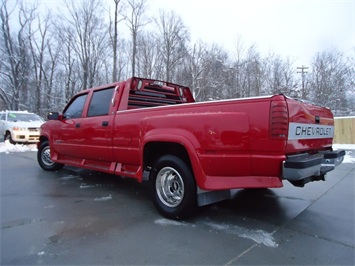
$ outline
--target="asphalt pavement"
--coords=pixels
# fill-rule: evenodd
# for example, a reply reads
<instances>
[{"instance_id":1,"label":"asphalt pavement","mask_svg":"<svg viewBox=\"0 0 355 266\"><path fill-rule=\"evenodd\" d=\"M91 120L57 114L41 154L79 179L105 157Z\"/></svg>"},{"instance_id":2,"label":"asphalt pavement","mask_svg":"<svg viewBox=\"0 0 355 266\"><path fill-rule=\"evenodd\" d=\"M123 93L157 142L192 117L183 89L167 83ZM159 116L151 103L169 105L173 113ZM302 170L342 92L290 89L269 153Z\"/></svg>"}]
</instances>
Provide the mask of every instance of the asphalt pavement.
<instances>
[{"instance_id":1,"label":"asphalt pavement","mask_svg":"<svg viewBox=\"0 0 355 266\"><path fill-rule=\"evenodd\" d=\"M355 163L344 163L327 175L327 180L310 183L303 188L296 188L285 181L283 189L235 190L233 199L225 201L202 208L192 218L182 221L168 220L159 215L151 203L146 184L139 184L131 180L87 170L66 167L57 172L45 172L37 164L36 151L16 153L0 153L1 219L1 244L0 265L198 265L354 265L355 241L354 229L355 183Z\"/></svg>"}]
</instances>

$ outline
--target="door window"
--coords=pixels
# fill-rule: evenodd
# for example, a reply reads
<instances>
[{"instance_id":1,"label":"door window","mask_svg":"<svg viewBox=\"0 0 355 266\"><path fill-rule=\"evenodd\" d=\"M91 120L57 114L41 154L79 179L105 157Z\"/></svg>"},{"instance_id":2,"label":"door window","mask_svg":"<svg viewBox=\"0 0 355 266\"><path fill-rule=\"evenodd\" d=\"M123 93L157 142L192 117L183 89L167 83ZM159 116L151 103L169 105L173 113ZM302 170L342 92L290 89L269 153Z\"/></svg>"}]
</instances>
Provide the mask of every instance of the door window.
<instances>
[{"instance_id":1,"label":"door window","mask_svg":"<svg viewBox=\"0 0 355 266\"><path fill-rule=\"evenodd\" d=\"M82 113L84 105L86 100L87 94L82 94L84 95L80 95L74 99L71 103L66 109L63 114L65 118L78 118L82 116Z\"/></svg>"},{"instance_id":2,"label":"door window","mask_svg":"<svg viewBox=\"0 0 355 266\"><path fill-rule=\"evenodd\" d=\"M108 115L111 101L114 89L114 87L111 88L97 91L94 92L89 106L88 115L89 117L94 116L99 116Z\"/></svg>"}]
</instances>

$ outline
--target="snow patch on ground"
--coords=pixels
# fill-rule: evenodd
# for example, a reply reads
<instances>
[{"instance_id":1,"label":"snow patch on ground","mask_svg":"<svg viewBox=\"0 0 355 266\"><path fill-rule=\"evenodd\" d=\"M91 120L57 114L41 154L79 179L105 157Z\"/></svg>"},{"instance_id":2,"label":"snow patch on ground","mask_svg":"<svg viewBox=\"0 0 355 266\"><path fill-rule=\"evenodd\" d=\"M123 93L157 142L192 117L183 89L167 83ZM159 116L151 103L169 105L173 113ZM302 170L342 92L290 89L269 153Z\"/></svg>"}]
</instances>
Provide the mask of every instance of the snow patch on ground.
<instances>
[{"instance_id":1,"label":"snow patch on ground","mask_svg":"<svg viewBox=\"0 0 355 266\"><path fill-rule=\"evenodd\" d=\"M229 234L237 235L240 237L250 239L254 241L259 244L262 244L269 247L277 247L278 245L274 240L274 238L271 233L258 229L259 230L254 230L245 228L235 225L223 224L219 224L212 222L206 222L205 224L215 230L223 232Z\"/></svg>"},{"instance_id":2,"label":"snow patch on ground","mask_svg":"<svg viewBox=\"0 0 355 266\"><path fill-rule=\"evenodd\" d=\"M64 181L69 180L80 178L78 177L80 176L71 175L67 175L69 176L64 176L58 179L62 180L66 180Z\"/></svg>"},{"instance_id":3,"label":"snow patch on ground","mask_svg":"<svg viewBox=\"0 0 355 266\"><path fill-rule=\"evenodd\" d=\"M351 150L355 151L355 144L333 144L332 146L334 150Z\"/></svg>"},{"instance_id":4,"label":"snow patch on ground","mask_svg":"<svg viewBox=\"0 0 355 266\"><path fill-rule=\"evenodd\" d=\"M17 145L10 144L8 140L4 141L6 142L1 142L0 145L0 153L20 152L35 151L37 151L37 147L36 144L15 144Z\"/></svg>"},{"instance_id":5,"label":"snow patch on ground","mask_svg":"<svg viewBox=\"0 0 355 266\"><path fill-rule=\"evenodd\" d=\"M36 254L39 256L44 256L46 253L43 251L41 251Z\"/></svg>"},{"instance_id":6,"label":"snow patch on ground","mask_svg":"<svg viewBox=\"0 0 355 266\"><path fill-rule=\"evenodd\" d=\"M84 183L80 185L80 189L92 188L96 186L94 185L88 185Z\"/></svg>"},{"instance_id":7,"label":"snow patch on ground","mask_svg":"<svg viewBox=\"0 0 355 266\"><path fill-rule=\"evenodd\" d=\"M110 194L107 196L102 197L98 198L95 198L94 201L104 201L111 200L112 199L112 195Z\"/></svg>"},{"instance_id":8,"label":"snow patch on ground","mask_svg":"<svg viewBox=\"0 0 355 266\"><path fill-rule=\"evenodd\" d=\"M221 232L226 234L233 235L237 235L240 237L249 239L259 244L262 244L269 247L278 247L278 245L275 241L271 233L259 229L257 230L253 230L234 225L215 223L217 222L206 221L208 222L202 222L213 230ZM187 226L196 227L196 225L180 221L171 220L162 218L163 219L158 219L154 221L154 223L163 226Z\"/></svg>"},{"instance_id":9,"label":"snow patch on ground","mask_svg":"<svg viewBox=\"0 0 355 266\"><path fill-rule=\"evenodd\" d=\"M346 151L346 155L344 157L343 163L355 163L355 150L353 151Z\"/></svg>"},{"instance_id":10,"label":"snow patch on ground","mask_svg":"<svg viewBox=\"0 0 355 266\"><path fill-rule=\"evenodd\" d=\"M355 144L333 144L333 149L336 150L346 150L346 155L344 157L343 163L355 163Z\"/></svg>"},{"instance_id":11,"label":"snow patch on ground","mask_svg":"<svg viewBox=\"0 0 355 266\"><path fill-rule=\"evenodd\" d=\"M172 220L161 218L163 219L158 219L154 221L154 223L159 225L166 226L187 226L188 224L184 222Z\"/></svg>"}]
</instances>

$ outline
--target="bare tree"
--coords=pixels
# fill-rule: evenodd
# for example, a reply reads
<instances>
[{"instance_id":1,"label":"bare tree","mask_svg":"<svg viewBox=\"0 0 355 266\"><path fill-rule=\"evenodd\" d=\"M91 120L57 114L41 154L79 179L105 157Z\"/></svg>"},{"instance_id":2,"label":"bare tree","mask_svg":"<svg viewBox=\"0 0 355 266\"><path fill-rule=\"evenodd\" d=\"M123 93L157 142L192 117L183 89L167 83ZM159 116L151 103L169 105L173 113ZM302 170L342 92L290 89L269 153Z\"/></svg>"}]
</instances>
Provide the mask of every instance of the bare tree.
<instances>
[{"instance_id":1,"label":"bare tree","mask_svg":"<svg viewBox=\"0 0 355 266\"><path fill-rule=\"evenodd\" d=\"M208 47L206 47L206 51L203 53L203 57L201 62L202 66L202 72L199 76L198 80L199 94L195 96L201 101L228 98L228 78L230 74L230 70L228 60L228 54L223 48L215 44L213 44Z\"/></svg>"},{"instance_id":2,"label":"bare tree","mask_svg":"<svg viewBox=\"0 0 355 266\"><path fill-rule=\"evenodd\" d=\"M112 82L114 82L120 79L118 68L118 61L119 63L118 54L118 50L119 46L118 39L118 24L119 22L124 20L124 18L120 19L118 18L120 11L119 4L122 0L113 0L114 2L114 20L112 21L110 16L110 26L109 31L113 54L112 77Z\"/></svg>"},{"instance_id":3,"label":"bare tree","mask_svg":"<svg viewBox=\"0 0 355 266\"><path fill-rule=\"evenodd\" d=\"M48 59L45 65L45 69L43 73L44 83L44 87L42 109L42 113L52 111L50 110L57 110L62 108L65 102L62 97L55 97L59 90L59 94L63 89L60 85L61 82L59 78L57 79L59 71L59 58L61 50L61 46L56 43L52 43L53 37L47 40ZM56 107L56 109L51 108Z\"/></svg>"},{"instance_id":4,"label":"bare tree","mask_svg":"<svg viewBox=\"0 0 355 266\"><path fill-rule=\"evenodd\" d=\"M150 32L146 32L148 33L143 33L139 38L139 42L137 54L138 56L137 61L138 75L149 78L154 78L156 74L156 68L159 67L158 56L157 57L158 51L158 47L157 43L155 39Z\"/></svg>"},{"instance_id":5,"label":"bare tree","mask_svg":"<svg viewBox=\"0 0 355 266\"><path fill-rule=\"evenodd\" d=\"M261 94L263 79L262 66L262 62L261 57L258 51L257 50L255 45L251 45L253 46L250 46L246 53L245 63L243 65L245 66L244 70L245 74L245 83L243 92L242 97L258 96Z\"/></svg>"},{"instance_id":6,"label":"bare tree","mask_svg":"<svg viewBox=\"0 0 355 266\"><path fill-rule=\"evenodd\" d=\"M17 5L10 12L8 9L8 0L3 0L0 8L1 30L1 41L0 50L3 55L4 60L0 62L1 66L1 79L2 87L0 88L2 97L6 102L8 108L16 110L21 109L21 102L26 102L24 98L27 94L29 81L30 64L30 60L28 52L28 40L26 33L27 28L33 19L33 15L35 8L27 10L23 5L19 5L18 18L18 26L19 28L17 32L12 32L10 25L11 16L15 14L15 9Z\"/></svg>"},{"instance_id":7,"label":"bare tree","mask_svg":"<svg viewBox=\"0 0 355 266\"><path fill-rule=\"evenodd\" d=\"M69 23L68 30L72 40L71 45L80 63L82 76L81 75L82 84L80 89L91 87L99 83L97 79L99 74L100 67L102 67L103 61L105 59L108 40L107 41L108 27L104 24L103 13L103 9L99 0L86 1L82 0L81 2L72 0L68 1L65 3L69 13L69 17L67 17L67 22Z\"/></svg>"},{"instance_id":8,"label":"bare tree","mask_svg":"<svg viewBox=\"0 0 355 266\"><path fill-rule=\"evenodd\" d=\"M355 95L355 52L353 57L348 58L348 77L348 84L350 93L352 93L354 97Z\"/></svg>"},{"instance_id":9,"label":"bare tree","mask_svg":"<svg viewBox=\"0 0 355 266\"><path fill-rule=\"evenodd\" d=\"M246 61L245 58L247 49L241 36L238 36L237 40L235 44L235 48L234 55L235 53L235 58L231 67L233 80L232 81L234 84L234 93L232 92L233 97L244 97L245 92L246 80L247 74L245 68Z\"/></svg>"},{"instance_id":10,"label":"bare tree","mask_svg":"<svg viewBox=\"0 0 355 266\"><path fill-rule=\"evenodd\" d=\"M136 62L137 58L138 40L138 35L142 27L143 27L149 23L151 22L148 19L143 17L145 11L146 5L146 0L128 0L129 11L129 15L125 15L126 22L131 34L132 40L132 53L131 58L132 76L136 76Z\"/></svg>"},{"instance_id":11,"label":"bare tree","mask_svg":"<svg viewBox=\"0 0 355 266\"><path fill-rule=\"evenodd\" d=\"M160 11L159 17L154 20L158 28L157 39L160 45L160 53L161 59L164 64L165 72L165 79L169 81L173 80L174 75L174 71L179 63L183 61L181 60L186 57L187 53L187 44L190 38L188 30L184 24L180 16L172 11L168 12L164 11Z\"/></svg>"},{"instance_id":12,"label":"bare tree","mask_svg":"<svg viewBox=\"0 0 355 266\"><path fill-rule=\"evenodd\" d=\"M203 78L203 74L204 70L207 66L206 53L207 55L207 44L201 41L199 41L193 45L189 52L184 60L184 68L182 69L177 77L178 82L183 83L188 86L189 86L191 90L194 97L195 98L199 97L201 90L200 82Z\"/></svg>"},{"instance_id":13,"label":"bare tree","mask_svg":"<svg viewBox=\"0 0 355 266\"><path fill-rule=\"evenodd\" d=\"M313 61L312 66L311 80L312 100L321 105L326 106L334 110L339 110L346 105L346 93L349 86L349 68L343 54L336 50L321 52L316 55Z\"/></svg>"},{"instance_id":14,"label":"bare tree","mask_svg":"<svg viewBox=\"0 0 355 266\"><path fill-rule=\"evenodd\" d=\"M32 95L34 102L34 111L37 113L41 113L42 105L42 99L45 92L43 86L45 85L44 78L46 74L45 64L46 62L46 53L50 48L48 47L49 41L48 33L50 21L50 15L48 12L47 15L43 20L37 13L37 21L38 25L33 29L32 27L33 23L29 24L28 31L29 44L30 48L30 52L32 59L33 70L32 72L34 75L34 84L33 86L34 92Z\"/></svg>"},{"instance_id":15,"label":"bare tree","mask_svg":"<svg viewBox=\"0 0 355 266\"><path fill-rule=\"evenodd\" d=\"M117 51L118 33L118 5L120 1L121 0L114 0L115 6L115 10L114 12L115 16L114 21L114 25L113 44L113 67L112 78L112 82L114 82L116 80L117 76Z\"/></svg>"},{"instance_id":16,"label":"bare tree","mask_svg":"<svg viewBox=\"0 0 355 266\"><path fill-rule=\"evenodd\" d=\"M265 91L266 93L275 94L283 93L289 96L293 96L298 97L298 93L295 89L297 84L294 79L295 73L296 73L296 69L293 65L292 61L288 57L286 60L282 59L279 55L272 53L266 59L266 64L265 68L266 74L266 86Z\"/></svg>"},{"instance_id":17,"label":"bare tree","mask_svg":"<svg viewBox=\"0 0 355 266\"><path fill-rule=\"evenodd\" d=\"M63 25L56 25L57 35L57 42L61 44L60 46L61 48L59 56L59 63L63 69L60 72L61 80L64 81L63 91L63 95L57 94L56 97L63 97L65 102L69 101L71 98L81 87L79 84L79 75L80 67L74 51L72 48L74 45L74 40L75 38L72 31L70 27Z\"/></svg>"}]
</instances>

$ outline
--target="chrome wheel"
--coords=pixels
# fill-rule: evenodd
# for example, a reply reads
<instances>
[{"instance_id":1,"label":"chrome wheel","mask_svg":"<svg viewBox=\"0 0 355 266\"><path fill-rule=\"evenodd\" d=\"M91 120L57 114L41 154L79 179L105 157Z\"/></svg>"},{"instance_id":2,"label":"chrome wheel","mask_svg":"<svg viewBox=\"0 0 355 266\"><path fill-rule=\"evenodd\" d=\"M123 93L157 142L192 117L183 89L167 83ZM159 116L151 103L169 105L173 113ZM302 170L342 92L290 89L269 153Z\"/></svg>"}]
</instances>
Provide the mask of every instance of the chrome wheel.
<instances>
[{"instance_id":1,"label":"chrome wheel","mask_svg":"<svg viewBox=\"0 0 355 266\"><path fill-rule=\"evenodd\" d=\"M182 219L194 213L197 207L197 188L193 174L190 167L187 162L179 157L172 155L163 155L155 161L152 167L149 178L150 180L150 188L152 195L152 199L155 206L160 213L167 218L172 219Z\"/></svg>"},{"instance_id":2,"label":"chrome wheel","mask_svg":"<svg viewBox=\"0 0 355 266\"><path fill-rule=\"evenodd\" d=\"M50 148L51 147L48 146L44 147L41 153L41 159L44 165L47 165L45 166L50 167L54 165L54 163L51 159L50 154Z\"/></svg>"},{"instance_id":3,"label":"chrome wheel","mask_svg":"<svg viewBox=\"0 0 355 266\"><path fill-rule=\"evenodd\" d=\"M48 141L43 141L40 145L38 149L37 156L37 160L39 164L44 170L49 171L53 171L61 169L64 165L64 164L57 163L51 160L50 147Z\"/></svg>"},{"instance_id":4,"label":"chrome wheel","mask_svg":"<svg viewBox=\"0 0 355 266\"><path fill-rule=\"evenodd\" d=\"M158 173L156 179L156 192L160 200L165 206L170 207L177 207L181 203L184 198L184 182L178 171L173 168L169 167L163 167Z\"/></svg>"}]
</instances>

